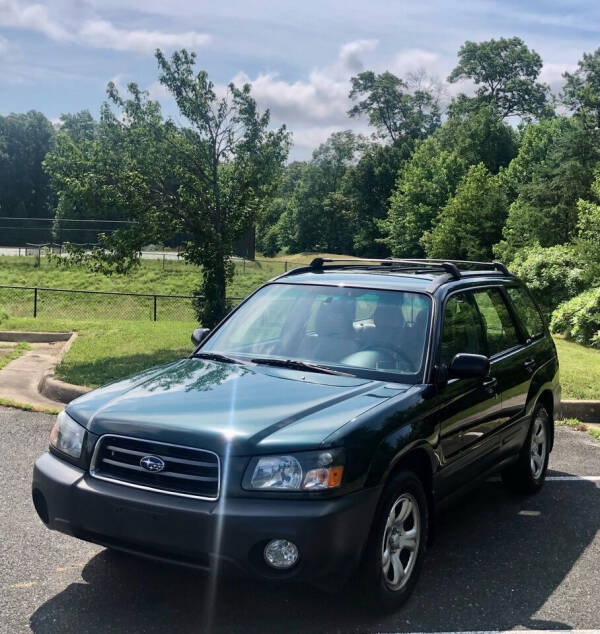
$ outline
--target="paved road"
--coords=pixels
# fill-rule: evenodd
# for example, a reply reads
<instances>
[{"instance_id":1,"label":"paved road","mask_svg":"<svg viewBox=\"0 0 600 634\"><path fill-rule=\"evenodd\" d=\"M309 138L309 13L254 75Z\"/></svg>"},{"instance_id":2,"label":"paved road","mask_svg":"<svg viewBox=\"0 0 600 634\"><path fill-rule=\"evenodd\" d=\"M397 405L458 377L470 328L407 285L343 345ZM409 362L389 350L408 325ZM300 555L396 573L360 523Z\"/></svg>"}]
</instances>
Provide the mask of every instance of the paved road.
<instances>
[{"instance_id":1,"label":"paved road","mask_svg":"<svg viewBox=\"0 0 600 634\"><path fill-rule=\"evenodd\" d=\"M600 596L598 570L600 559L600 481L551 480L535 498L523 499L508 494L499 482L490 482L445 513L441 521L439 536L429 552L417 592L401 612L385 617L370 614L345 597L325 595L311 588L224 582L213 591L207 579L195 572L110 553L98 547L46 530L36 517L29 496L31 466L35 458L44 451L53 417L0 408L0 483L0 632L78 633L89 632L204 632L206 623L212 623L212 631L245 634L313 632L429 632L482 630L600 628ZM586 434L560 428L551 462L553 478L571 475L600 476L600 447Z\"/></svg>"}]
</instances>

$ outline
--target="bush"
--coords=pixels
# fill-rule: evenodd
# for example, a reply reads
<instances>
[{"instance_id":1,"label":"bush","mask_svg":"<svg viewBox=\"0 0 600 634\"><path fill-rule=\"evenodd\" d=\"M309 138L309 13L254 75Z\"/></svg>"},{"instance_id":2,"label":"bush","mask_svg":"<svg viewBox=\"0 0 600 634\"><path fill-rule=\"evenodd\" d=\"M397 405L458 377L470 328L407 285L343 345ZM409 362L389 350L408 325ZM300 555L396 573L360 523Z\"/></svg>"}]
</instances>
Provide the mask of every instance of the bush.
<instances>
[{"instance_id":1,"label":"bush","mask_svg":"<svg viewBox=\"0 0 600 634\"><path fill-rule=\"evenodd\" d=\"M551 324L552 332L563 334L568 339L584 345L591 346L600 349L600 288L594 288L580 294L573 298L561 304L553 313Z\"/></svg>"},{"instance_id":2,"label":"bush","mask_svg":"<svg viewBox=\"0 0 600 634\"><path fill-rule=\"evenodd\" d=\"M572 298L591 286L593 274L589 267L585 265L580 253L573 246L563 245L558 245L545 248L537 245L520 249L510 265L510 269L527 284L544 313L549 316L556 307L563 302Z\"/></svg>"}]
</instances>

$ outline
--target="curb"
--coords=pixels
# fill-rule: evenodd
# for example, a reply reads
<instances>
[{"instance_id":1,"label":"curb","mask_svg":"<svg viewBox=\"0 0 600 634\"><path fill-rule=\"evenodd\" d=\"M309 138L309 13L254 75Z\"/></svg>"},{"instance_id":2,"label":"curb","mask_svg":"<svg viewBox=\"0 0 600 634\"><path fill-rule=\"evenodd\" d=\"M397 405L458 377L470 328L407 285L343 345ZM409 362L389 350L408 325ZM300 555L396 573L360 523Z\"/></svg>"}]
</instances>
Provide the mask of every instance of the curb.
<instances>
[{"instance_id":1,"label":"curb","mask_svg":"<svg viewBox=\"0 0 600 634\"><path fill-rule=\"evenodd\" d=\"M56 378L53 373L53 369L46 372L41 378L38 385L38 390L40 394L52 400L66 404L91 390L91 388L68 383ZM67 341L61 352L56 365L58 365L70 348L77 336L76 332L70 333L22 333L25 334L46 334L55 336L54 341L59 340ZM55 335L67 335L65 338L57 339Z\"/></svg>"},{"instance_id":2,"label":"curb","mask_svg":"<svg viewBox=\"0 0 600 634\"><path fill-rule=\"evenodd\" d=\"M561 402L562 416L565 418L575 418L583 422L600 422L600 401L596 400L564 400Z\"/></svg>"},{"instance_id":3,"label":"curb","mask_svg":"<svg viewBox=\"0 0 600 634\"><path fill-rule=\"evenodd\" d=\"M38 386L38 391L43 395L49 399L67 404L69 402L90 391L90 388L67 383L56 378L53 374L49 372L43 375Z\"/></svg>"},{"instance_id":4,"label":"curb","mask_svg":"<svg viewBox=\"0 0 600 634\"><path fill-rule=\"evenodd\" d=\"M49 343L59 341L69 341L74 334L70 332L30 332L8 331L0 331L0 340L10 342L46 343Z\"/></svg>"}]
</instances>

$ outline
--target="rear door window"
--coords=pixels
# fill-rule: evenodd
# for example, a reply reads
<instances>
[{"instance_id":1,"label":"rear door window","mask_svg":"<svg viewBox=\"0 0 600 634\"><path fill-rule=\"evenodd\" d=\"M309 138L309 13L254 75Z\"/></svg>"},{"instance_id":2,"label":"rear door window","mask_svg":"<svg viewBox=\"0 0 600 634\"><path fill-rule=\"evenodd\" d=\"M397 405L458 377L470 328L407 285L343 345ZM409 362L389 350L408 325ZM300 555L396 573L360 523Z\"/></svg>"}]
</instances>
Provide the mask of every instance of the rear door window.
<instances>
[{"instance_id":1,"label":"rear door window","mask_svg":"<svg viewBox=\"0 0 600 634\"><path fill-rule=\"evenodd\" d=\"M475 291L473 295L480 314L484 331L486 336L488 355L493 356L502 352L520 345L517 327L501 292L499 288L487 288L489 289Z\"/></svg>"}]
</instances>

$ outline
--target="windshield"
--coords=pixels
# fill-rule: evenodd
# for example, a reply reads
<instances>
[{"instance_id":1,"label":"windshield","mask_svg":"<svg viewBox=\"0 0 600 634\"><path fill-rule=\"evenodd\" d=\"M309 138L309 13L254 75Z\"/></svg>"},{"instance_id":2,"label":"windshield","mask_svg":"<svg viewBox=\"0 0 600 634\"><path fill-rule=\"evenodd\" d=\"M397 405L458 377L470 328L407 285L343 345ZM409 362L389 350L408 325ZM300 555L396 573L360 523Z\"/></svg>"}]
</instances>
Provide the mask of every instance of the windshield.
<instances>
[{"instance_id":1,"label":"windshield","mask_svg":"<svg viewBox=\"0 0 600 634\"><path fill-rule=\"evenodd\" d=\"M276 283L263 287L236 311L208 340L202 347L202 352L212 352L255 360L266 359L297 360L339 369L358 375L384 379L384 374L392 374L391 380L417 382L423 370L431 301L427 295L409 292Z\"/></svg>"}]
</instances>

